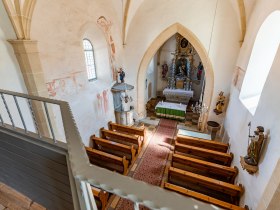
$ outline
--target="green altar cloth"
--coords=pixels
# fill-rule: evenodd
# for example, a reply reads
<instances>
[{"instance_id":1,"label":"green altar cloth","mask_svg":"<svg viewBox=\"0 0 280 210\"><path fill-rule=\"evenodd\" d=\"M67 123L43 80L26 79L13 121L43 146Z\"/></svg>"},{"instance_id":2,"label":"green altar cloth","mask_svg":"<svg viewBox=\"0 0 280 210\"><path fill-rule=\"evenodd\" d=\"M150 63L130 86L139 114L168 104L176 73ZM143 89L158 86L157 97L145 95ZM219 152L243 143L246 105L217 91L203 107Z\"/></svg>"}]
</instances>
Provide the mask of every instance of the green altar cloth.
<instances>
[{"instance_id":1,"label":"green altar cloth","mask_svg":"<svg viewBox=\"0 0 280 210\"><path fill-rule=\"evenodd\" d=\"M160 117L164 117L174 119L184 120L185 119L186 111L187 106L183 104L172 103L168 102L160 102L156 105L155 109L156 111L156 115Z\"/></svg>"}]
</instances>

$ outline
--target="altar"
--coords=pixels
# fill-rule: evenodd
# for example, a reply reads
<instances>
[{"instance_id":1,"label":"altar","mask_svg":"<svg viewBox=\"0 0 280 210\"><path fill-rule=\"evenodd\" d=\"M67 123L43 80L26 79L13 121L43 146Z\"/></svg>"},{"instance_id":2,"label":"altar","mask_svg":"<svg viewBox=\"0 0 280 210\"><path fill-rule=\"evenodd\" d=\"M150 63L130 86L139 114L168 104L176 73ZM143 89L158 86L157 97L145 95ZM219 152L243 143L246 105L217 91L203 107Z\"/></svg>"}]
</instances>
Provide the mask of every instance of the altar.
<instances>
[{"instance_id":1,"label":"altar","mask_svg":"<svg viewBox=\"0 0 280 210\"><path fill-rule=\"evenodd\" d=\"M173 89L165 88L163 91L163 95L165 96L167 101L178 102L186 104L188 104L189 101L192 96L193 98L193 91L191 90L177 89Z\"/></svg>"},{"instance_id":2,"label":"altar","mask_svg":"<svg viewBox=\"0 0 280 210\"><path fill-rule=\"evenodd\" d=\"M167 101L188 104L191 98L193 102L196 102L202 98L203 98L204 84L205 86L204 75L204 70L202 62L196 51L189 41L181 35L177 33L176 38L176 48L175 52L170 53L174 56L171 61L169 69L167 64L162 66L162 78L167 80L167 84L161 85L160 89L161 91L164 86L163 93Z\"/></svg>"},{"instance_id":3,"label":"altar","mask_svg":"<svg viewBox=\"0 0 280 210\"><path fill-rule=\"evenodd\" d=\"M160 102L156 105L155 109L156 111L156 115L160 117L164 117L174 119L184 120L185 118L187 105L175 103L165 102Z\"/></svg>"}]
</instances>

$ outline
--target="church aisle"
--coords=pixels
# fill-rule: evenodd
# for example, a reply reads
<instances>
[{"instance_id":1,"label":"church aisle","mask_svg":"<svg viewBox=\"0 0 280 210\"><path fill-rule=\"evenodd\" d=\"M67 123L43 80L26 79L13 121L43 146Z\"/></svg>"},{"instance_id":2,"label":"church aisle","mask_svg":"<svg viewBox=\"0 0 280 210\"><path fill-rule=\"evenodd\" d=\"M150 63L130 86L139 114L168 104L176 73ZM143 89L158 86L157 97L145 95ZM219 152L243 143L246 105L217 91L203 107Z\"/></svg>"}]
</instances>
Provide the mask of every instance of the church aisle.
<instances>
[{"instance_id":1,"label":"church aisle","mask_svg":"<svg viewBox=\"0 0 280 210\"><path fill-rule=\"evenodd\" d=\"M160 186L164 173L166 165L171 148L172 140L176 132L177 122L172 120L161 119L157 128L141 158L134 172L128 174L135 179L143 181L148 183L154 185ZM128 210L133 209L133 203L125 199L121 199L118 203L116 210L121 210L125 209Z\"/></svg>"}]
</instances>

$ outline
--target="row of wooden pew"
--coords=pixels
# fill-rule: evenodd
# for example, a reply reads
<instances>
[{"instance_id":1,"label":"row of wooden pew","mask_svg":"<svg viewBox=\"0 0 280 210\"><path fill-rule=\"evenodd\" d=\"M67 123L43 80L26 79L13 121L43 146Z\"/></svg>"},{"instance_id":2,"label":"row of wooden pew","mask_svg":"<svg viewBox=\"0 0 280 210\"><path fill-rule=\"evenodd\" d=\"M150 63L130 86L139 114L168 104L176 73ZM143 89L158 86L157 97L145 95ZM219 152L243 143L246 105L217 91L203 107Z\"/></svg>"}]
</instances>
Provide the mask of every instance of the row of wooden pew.
<instances>
[{"instance_id":1,"label":"row of wooden pew","mask_svg":"<svg viewBox=\"0 0 280 210\"><path fill-rule=\"evenodd\" d=\"M128 173L128 169L133 163L136 159L136 157L140 152L142 148L145 143L146 137L146 132L145 128L130 127L111 122L108 122L108 129L102 128L100 130L100 138L93 135L89 138L92 144L92 147L85 147L88 156L91 164L92 164L126 175ZM104 210L106 206L109 196L108 192L101 190L97 188L92 188L95 199L97 201L98 209Z\"/></svg>"},{"instance_id":2,"label":"row of wooden pew","mask_svg":"<svg viewBox=\"0 0 280 210\"><path fill-rule=\"evenodd\" d=\"M233 158L233 154L227 153L229 145L213 141L177 135L173 154L171 164L168 171L168 181L164 183L164 188L192 197L205 202L210 203L225 209L231 209L246 210L247 206L243 208L239 206L240 197L243 193L244 189L241 185L233 185L238 172L237 167L230 167ZM135 161L136 157L140 152L146 139L145 128L136 128L120 125L109 121L108 126L109 130L102 128L100 130L100 137L91 136L92 148L85 147L91 163L110 170L123 174L127 174L129 166ZM109 196L110 195L106 192L93 187L93 192L99 206L98 208L103 210L105 207Z\"/></svg>"},{"instance_id":3,"label":"row of wooden pew","mask_svg":"<svg viewBox=\"0 0 280 210\"><path fill-rule=\"evenodd\" d=\"M205 202L210 203L225 209L243 210L248 209L246 205L244 208L239 206L239 200L244 191L242 185L236 185L234 184L238 171L237 167L230 167L233 157L233 153L227 153L229 145L222 143L209 140L201 139L187 136L177 135L175 142L174 152L172 155L171 165L168 170L168 181L164 183L164 188L170 190L175 191L179 193Z\"/></svg>"}]
</instances>

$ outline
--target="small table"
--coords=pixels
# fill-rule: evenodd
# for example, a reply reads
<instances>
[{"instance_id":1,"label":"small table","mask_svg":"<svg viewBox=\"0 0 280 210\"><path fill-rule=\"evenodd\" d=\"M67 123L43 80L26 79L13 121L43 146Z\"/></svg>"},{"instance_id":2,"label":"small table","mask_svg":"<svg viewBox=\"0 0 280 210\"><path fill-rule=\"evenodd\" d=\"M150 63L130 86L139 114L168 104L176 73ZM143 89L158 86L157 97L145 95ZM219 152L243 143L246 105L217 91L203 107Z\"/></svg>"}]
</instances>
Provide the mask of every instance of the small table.
<instances>
[{"instance_id":1,"label":"small table","mask_svg":"<svg viewBox=\"0 0 280 210\"><path fill-rule=\"evenodd\" d=\"M156 105L155 109L156 111L156 115L160 117L164 117L173 119L177 119L184 120L185 118L187 105L175 103L165 102L160 102Z\"/></svg>"},{"instance_id":2,"label":"small table","mask_svg":"<svg viewBox=\"0 0 280 210\"><path fill-rule=\"evenodd\" d=\"M190 131L189 130L179 129L178 131L178 135L189 136L202 139L211 140L211 135L203 133Z\"/></svg>"}]
</instances>

